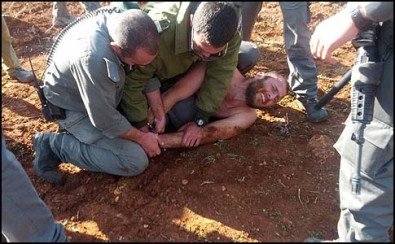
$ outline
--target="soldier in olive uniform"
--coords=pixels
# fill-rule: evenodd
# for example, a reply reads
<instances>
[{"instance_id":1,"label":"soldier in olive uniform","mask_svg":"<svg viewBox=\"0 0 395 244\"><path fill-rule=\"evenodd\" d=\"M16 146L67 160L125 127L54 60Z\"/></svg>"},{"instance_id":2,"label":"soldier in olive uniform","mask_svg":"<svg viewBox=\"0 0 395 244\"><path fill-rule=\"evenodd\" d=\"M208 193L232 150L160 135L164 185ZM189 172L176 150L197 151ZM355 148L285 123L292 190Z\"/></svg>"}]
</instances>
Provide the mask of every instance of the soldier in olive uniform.
<instances>
[{"instance_id":1,"label":"soldier in olive uniform","mask_svg":"<svg viewBox=\"0 0 395 244\"><path fill-rule=\"evenodd\" d=\"M121 102L121 109L127 118L138 127L146 126L147 120L148 104L154 115L157 132L163 132L166 119L160 97L159 86L162 93L176 82L181 82L192 67L200 62L206 62L205 77L196 99L197 112L195 118L188 125L192 130L198 126L205 126L209 117L216 112L224 98L236 67L245 72L252 67L255 62L244 61L243 65L238 64L238 59L241 42L241 30L240 7L231 3L217 2L179 2L175 3L148 3L143 10L147 12L157 25L160 33L160 48L158 56L151 64L133 71L127 78L124 95ZM257 49L255 45L246 46L245 56L249 55L248 49ZM253 57L257 60L259 51L255 51ZM160 98L152 99L154 92Z\"/></svg>"}]
</instances>

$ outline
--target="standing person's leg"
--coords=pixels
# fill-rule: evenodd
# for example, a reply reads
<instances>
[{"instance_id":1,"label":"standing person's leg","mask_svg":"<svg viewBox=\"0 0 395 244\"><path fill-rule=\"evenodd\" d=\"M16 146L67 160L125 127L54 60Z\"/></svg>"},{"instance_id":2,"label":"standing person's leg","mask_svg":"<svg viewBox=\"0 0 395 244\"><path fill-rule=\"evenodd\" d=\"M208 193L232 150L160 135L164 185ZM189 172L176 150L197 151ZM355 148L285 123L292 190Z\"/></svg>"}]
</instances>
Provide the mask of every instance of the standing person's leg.
<instances>
[{"instance_id":1,"label":"standing person's leg","mask_svg":"<svg viewBox=\"0 0 395 244\"><path fill-rule=\"evenodd\" d=\"M2 67L7 74L11 73L16 69L21 67L21 65L12 46L12 41L8 27L3 16L2 17Z\"/></svg>"},{"instance_id":2,"label":"standing person's leg","mask_svg":"<svg viewBox=\"0 0 395 244\"><path fill-rule=\"evenodd\" d=\"M83 7L86 13L93 11L101 7L101 6L99 2L91 2L81 1L80 3Z\"/></svg>"},{"instance_id":3,"label":"standing person's leg","mask_svg":"<svg viewBox=\"0 0 395 244\"><path fill-rule=\"evenodd\" d=\"M352 123L349 118L347 125L338 141L334 146L338 151L341 156L339 179L340 209L341 211L338 226L339 241L344 242L357 242L361 241L384 242L389 242L388 231L393 223L393 140L391 135L393 128L381 122L374 121L366 127L365 132L361 163L361 190L359 195L352 194L352 179L355 173L355 162L357 150L357 146L356 142L351 140L352 133L355 132L356 124Z\"/></svg>"},{"instance_id":4,"label":"standing person's leg","mask_svg":"<svg viewBox=\"0 0 395 244\"><path fill-rule=\"evenodd\" d=\"M283 28L284 32L284 38L288 64L290 72L289 79L290 88L296 95L296 97L300 104L306 111L308 117L311 122L320 122L325 120L329 117L327 111L323 108L317 111L314 107L317 102L317 98L316 98L318 90L317 85L317 72L315 63L311 53L309 43L311 38L311 34L308 27L308 23L310 22L310 13L307 2L280 2L280 5L283 16L284 24Z\"/></svg>"},{"instance_id":5,"label":"standing person's leg","mask_svg":"<svg viewBox=\"0 0 395 244\"><path fill-rule=\"evenodd\" d=\"M53 3L52 18L52 22L53 26L58 27L62 27L62 28L66 26L74 20L75 20L75 17L70 14L67 8L66 3L67 2L58 2L54 1Z\"/></svg>"},{"instance_id":6,"label":"standing person's leg","mask_svg":"<svg viewBox=\"0 0 395 244\"><path fill-rule=\"evenodd\" d=\"M260 1L256 2L242 2L242 35L243 33L242 40L245 41L250 41L252 33L257 16L260 11L262 7L262 3L263 2Z\"/></svg>"},{"instance_id":7,"label":"standing person's leg","mask_svg":"<svg viewBox=\"0 0 395 244\"><path fill-rule=\"evenodd\" d=\"M45 203L41 200L25 171L12 152L7 149L5 145L5 140L3 135L2 140L2 235L6 238L8 242L65 242L66 238L63 227L60 223L55 223L52 213Z\"/></svg>"},{"instance_id":8,"label":"standing person's leg","mask_svg":"<svg viewBox=\"0 0 395 244\"><path fill-rule=\"evenodd\" d=\"M27 71L22 68L19 60L12 45L12 41L8 27L3 16L2 17L2 67L7 74L13 79L15 79L21 82L29 82L33 81L33 76L32 72Z\"/></svg>"},{"instance_id":9,"label":"standing person's leg","mask_svg":"<svg viewBox=\"0 0 395 244\"><path fill-rule=\"evenodd\" d=\"M388 231L393 223L393 159L388 162L381 168L380 173L372 177L361 172L361 184L364 185L360 196L356 196L352 194L351 184L351 180L354 175L355 168L353 164L342 158L339 176L340 200L340 206L341 212L338 225L339 242L346 242L370 241L375 242L389 242Z\"/></svg>"},{"instance_id":10,"label":"standing person's leg","mask_svg":"<svg viewBox=\"0 0 395 244\"><path fill-rule=\"evenodd\" d=\"M252 69L257 63L261 57L261 54L258 48L254 43L246 41L242 41L239 50L238 57L238 61L237 68L240 72L243 75Z\"/></svg>"},{"instance_id":11,"label":"standing person's leg","mask_svg":"<svg viewBox=\"0 0 395 244\"><path fill-rule=\"evenodd\" d=\"M375 89L375 94L373 120L367 125L363 132L363 140L361 160L361 188L360 195L352 195L351 180L355 171L355 167L357 148L356 142L351 139L352 133L357 131L355 126L359 124L350 122L350 115L345 128L338 141L334 146L342 157L340 168L339 179L340 206L341 212L338 227L339 241L346 242L357 242L361 241L378 242L389 242L388 231L393 224L393 176L393 157L394 153L393 142L393 87L394 83L393 68L392 38L393 28L392 24L387 22L381 26L377 42L377 46L378 52L383 59L383 66L380 84Z\"/></svg>"}]
</instances>

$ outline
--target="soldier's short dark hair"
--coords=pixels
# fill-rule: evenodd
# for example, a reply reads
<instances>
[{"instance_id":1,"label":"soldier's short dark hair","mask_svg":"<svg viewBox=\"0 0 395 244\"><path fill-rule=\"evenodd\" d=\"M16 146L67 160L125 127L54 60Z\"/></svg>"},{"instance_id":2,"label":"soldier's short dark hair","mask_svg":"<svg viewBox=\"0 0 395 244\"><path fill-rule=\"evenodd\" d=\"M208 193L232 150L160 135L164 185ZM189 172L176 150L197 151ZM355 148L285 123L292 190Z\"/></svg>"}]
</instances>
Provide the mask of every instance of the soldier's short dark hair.
<instances>
[{"instance_id":1,"label":"soldier's short dark hair","mask_svg":"<svg viewBox=\"0 0 395 244\"><path fill-rule=\"evenodd\" d=\"M232 3L222 2L203 2L199 4L199 5L194 14L193 21L193 28L196 33L203 35L205 40L211 45L216 48L224 46L228 42L233 38L236 33L238 24L238 17L234 6Z\"/></svg>"},{"instance_id":2,"label":"soldier's short dark hair","mask_svg":"<svg viewBox=\"0 0 395 244\"><path fill-rule=\"evenodd\" d=\"M159 34L157 30L156 26L151 18L145 13L141 10L135 9L130 9L120 14L115 25L115 30L112 36L114 42L122 48L122 55L129 57L133 55L137 49L142 48L150 55L156 55L158 51L159 47Z\"/></svg>"}]
</instances>

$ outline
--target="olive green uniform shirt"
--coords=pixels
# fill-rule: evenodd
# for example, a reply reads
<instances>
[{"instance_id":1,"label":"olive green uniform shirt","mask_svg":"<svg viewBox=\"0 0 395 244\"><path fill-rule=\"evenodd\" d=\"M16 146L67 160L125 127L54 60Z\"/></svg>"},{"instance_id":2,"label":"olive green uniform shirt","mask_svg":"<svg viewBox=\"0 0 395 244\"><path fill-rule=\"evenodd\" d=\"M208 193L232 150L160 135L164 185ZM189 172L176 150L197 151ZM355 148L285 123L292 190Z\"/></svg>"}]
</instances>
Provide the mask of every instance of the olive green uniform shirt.
<instances>
[{"instance_id":1,"label":"olive green uniform shirt","mask_svg":"<svg viewBox=\"0 0 395 244\"><path fill-rule=\"evenodd\" d=\"M142 125L146 121L148 105L144 93L144 89L148 80L154 77L158 78L161 83L169 79L186 72L195 62L199 61L199 57L192 53L190 47L190 18L191 10L196 8L199 2L164 2L162 3L150 3L144 9L156 23L160 34L159 53L152 63L142 68L138 67L132 73L127 76L124 93L121 103L121 110L130 122ZM227 52L225 56L215 61L210 61L207 67L204 83L197 94L196 105L198 109L197 116L207 118L215 113L225 96L238 61L238 54L241 41L241 34L239 30L229 43ZM240 16L240 8L236 7L239 18ZM241 26L241 18L238 25Z\"/></svg>"}]
</instances>

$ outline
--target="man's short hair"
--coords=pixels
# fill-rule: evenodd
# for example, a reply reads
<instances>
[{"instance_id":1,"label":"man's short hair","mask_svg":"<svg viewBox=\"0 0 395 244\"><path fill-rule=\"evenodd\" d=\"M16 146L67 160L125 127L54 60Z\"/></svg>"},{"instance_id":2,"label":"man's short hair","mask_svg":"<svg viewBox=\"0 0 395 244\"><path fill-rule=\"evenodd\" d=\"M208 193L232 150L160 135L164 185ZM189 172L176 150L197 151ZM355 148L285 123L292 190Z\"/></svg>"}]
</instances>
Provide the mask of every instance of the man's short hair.
<instances>
[{"instance_id":1,"label":"man's short hair","mask_svg":"<svg viewBox=\"0 0 395 244\"><path fill-rule=\"evenodd\" d=\"M146 13L141 10L137 9L131 9L121 13L118 17L115 24L115 30L112 36L114 42L122 48L122 55L129 57L133 55L137 49L143 48L148 54L152 55L156 55L158 51L159 47L159 34L157 30L156 26L153 21Z\"/></svg>"},{"instance_id":2,"label":"man's short hair","mask_svg":"<svg viewBox=\"0 0 395 244\"><path fill-rule=\"evenodd\" d=\"M194 31L204 36L205 41L209 44L216 48L224 46L228 42L233 38L237 30L238 24L238 17L235 8L232 3L222 2L201 2L195 12L193 19L193 25Z\"/></svg>"}]
</instances>

